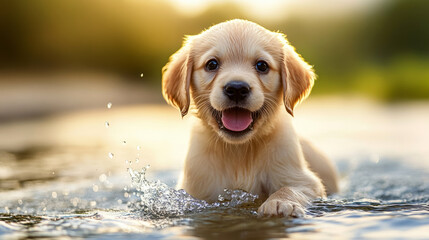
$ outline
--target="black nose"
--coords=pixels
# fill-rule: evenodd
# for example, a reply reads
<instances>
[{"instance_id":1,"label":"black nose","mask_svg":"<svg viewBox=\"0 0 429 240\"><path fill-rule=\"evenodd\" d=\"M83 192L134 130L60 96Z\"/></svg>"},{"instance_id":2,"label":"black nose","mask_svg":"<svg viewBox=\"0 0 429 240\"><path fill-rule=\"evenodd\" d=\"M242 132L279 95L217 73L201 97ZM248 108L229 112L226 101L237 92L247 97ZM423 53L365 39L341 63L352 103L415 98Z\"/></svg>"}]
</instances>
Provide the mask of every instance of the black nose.
<instances>
[{"instance_id":1,"label":"black nose","mask_svg":"<svg viewBox=\"0 0 429 240\"><path fill-rule=\"evenodd\" d=\"M242 101L243 100L249 95L250 91L250 87L247 83L240 81L232 81L228 83L227 83L224 88L224 94L230 99L236 102Z\"/></svg>"}]
</instances>

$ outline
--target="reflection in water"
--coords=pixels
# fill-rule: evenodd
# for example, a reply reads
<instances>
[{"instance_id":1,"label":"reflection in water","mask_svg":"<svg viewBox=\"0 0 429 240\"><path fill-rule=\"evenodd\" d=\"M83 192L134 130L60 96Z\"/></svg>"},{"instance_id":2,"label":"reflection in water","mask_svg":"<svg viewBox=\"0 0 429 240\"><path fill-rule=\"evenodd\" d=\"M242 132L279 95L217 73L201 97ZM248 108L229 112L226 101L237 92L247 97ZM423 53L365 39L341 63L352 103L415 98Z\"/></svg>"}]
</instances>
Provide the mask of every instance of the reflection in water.
<instances>
[{"instance_id":1,"label":"reflection in water","mask_svg":"<svg viewBox=\"0 0 429 240\"><path fill-rule=\"evenodd\" d=\"M109 238L117 237L138 238L164 238L197 237L212 239L317 238L369 238L373 237L392 238L421 239L429 229L429 168L426 145L429 116L428 105L395 106L375 109L347 103L344 111L322 101L303 107L297 115L297 128L334 158L342 176L342 192L327 199L319 199L308 209L306 219L258 218L255 213L259 204L253 195L238 191L230 191L221 196L218 203L210 204L194 199L185 193L173 189L185 155L191 119L181 121L178 113L169 108L149 106L76 113L48 118L0 125L0 237L13 239L31 237L59 237L63 236ZM140 169L148 164L153 166L145 172L139 172L131 169ZM109 128L104 127L106 120L110 123Z\"/></svg>"}]
</instances>

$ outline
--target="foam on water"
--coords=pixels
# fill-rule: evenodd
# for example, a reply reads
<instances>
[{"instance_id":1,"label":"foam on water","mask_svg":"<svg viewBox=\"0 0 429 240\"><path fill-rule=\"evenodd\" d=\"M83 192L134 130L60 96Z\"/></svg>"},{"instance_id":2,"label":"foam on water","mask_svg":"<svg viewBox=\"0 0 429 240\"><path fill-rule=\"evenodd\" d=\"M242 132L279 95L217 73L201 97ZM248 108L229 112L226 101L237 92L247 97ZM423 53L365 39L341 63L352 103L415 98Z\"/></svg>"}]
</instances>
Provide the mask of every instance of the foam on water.
<instances>
[{"instance_id":1,"label":"foam on water","mask_svg":"<svg viewBox=\"0 0 429 240\"><path fill-rule=\"evenodd\" d=\"M204 210L222 207L236 207L241 205L254 203L258 196L241 190L233 190L225 189L223 194L219 195L219 201L214 203L209 203L203 200L195 199L184 190L175 190L159 180L153 181L146 179L147 166L140 171L136 171L130 168L128 170L132 180L132 186L134 190L133 194L135 198L129 201L128 205L131 211L139 214L142 216L153 218L166 217L173 217L182 216L186 214L196 213Z\"/></svg>"}]
</instances>

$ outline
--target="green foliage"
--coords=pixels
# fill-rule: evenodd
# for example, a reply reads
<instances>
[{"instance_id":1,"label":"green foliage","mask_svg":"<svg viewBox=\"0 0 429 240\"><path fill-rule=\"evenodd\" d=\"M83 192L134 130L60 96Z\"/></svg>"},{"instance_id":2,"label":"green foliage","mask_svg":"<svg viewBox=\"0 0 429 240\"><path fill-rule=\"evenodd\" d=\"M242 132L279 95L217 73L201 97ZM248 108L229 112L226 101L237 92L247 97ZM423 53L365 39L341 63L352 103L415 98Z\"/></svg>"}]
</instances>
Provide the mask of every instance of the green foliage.
<instances>
[{"instance_id":1,"label":"green foliage","mask_svg":"<svg viewBox=\"0 0 429 240\"><path fill-rule=\"evenodd\" d=\"M363 69L356 77L353 82L357 92L362 91L367 92L372 96L384 100L392 101L408 99L418 99L429 98L429 60L419 60L414 57L410 58L406 57L402 57L383 67L375 66L368 66L361 68Z\"/></svg>"},{"instance_id":2,"label":"green foliage","mask_svg":"<svg viewBox=\"0 0 429 240\"><path fill-rule=\"evenodd\" d=\"M0 2L0 28L3 34L0 40L0 70L93 70L106 71L122 75L140 82L139 73L144 73L144 80L159 85L161 76L161 68L167 62L170 55L179 49L184 35L193 35L214 24L233 18L243 18L255 21L271 30L278 30L287 34L289 40L306 60L314 66L319 77L314 90L315 94L346 92L357 92L387 100L429 98L429 72L428 68L429 58L429 0L396 0L388 1L367 13L353 14L346 16L316 15L295 16L274 21L264 21L248 15L238 5L226 2L216 3L206 11L196 16L187 16L179 13L166 1L155 0L135 1L100 0L40 0L36 1L17 0Z\"/></svg>"}]
</instances>

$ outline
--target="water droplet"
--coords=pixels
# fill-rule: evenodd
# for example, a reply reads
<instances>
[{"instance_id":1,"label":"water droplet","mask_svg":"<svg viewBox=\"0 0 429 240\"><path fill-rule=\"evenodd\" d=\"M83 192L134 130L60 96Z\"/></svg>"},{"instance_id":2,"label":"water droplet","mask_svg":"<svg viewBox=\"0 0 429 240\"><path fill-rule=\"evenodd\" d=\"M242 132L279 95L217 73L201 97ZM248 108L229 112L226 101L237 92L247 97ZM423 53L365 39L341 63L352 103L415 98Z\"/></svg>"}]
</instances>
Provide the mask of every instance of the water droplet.
<instances>
[{"instance_id":1,"label":"water droplet","mask_svg":"<svg viewBox=\"0 0 429 240\"><path fill-rule=\"evenodd\" d=\"M90 201L90 205L91 207L95 207L97 203L96 201Z\"/></svg>"},{"instance_id":2,"label":"water droplet","mask_svg":"<svg viewBox=\"0 0 429 240\"><path fill-rule=\"evenodd\" d=\"M124 145L128 144L127 143L126 140L123 140L122 143Z\"/></svg>"},{"instance_id":3,"label":"water droplet","mask_svg":"<svg viewBox=\"0 0 429 240\"><path fill-rule=\"evenodd\" d=\"M105 182L107 179L106 173L105 175L104 173L99 176L99 181L101 182Z\"/></svg>"},{"instance_id":4,"label":"water droplet","mask_svg":"<svg viewBox=\"0 0 429 240\"><path fill-rule=\"evenodd\" d=\"M119 199L117 200L118 204L122 204L122 201L123 200Z\"/></svg>"},{"instance_id":5,"label":"water droplet","mask_svg":"<svg viewBox=\"0 0 429 240\"><path fill-rule=\"evenodd\" d=\"M125 192L124 195L125 198L128 198L129 197L129 193Z\"/></svg>"},{"instance_id":6,"label":"water droplet","mask_svg":"<svg viewBox=\"0 0 429 240\"><path fill-rule=\"evenodd\" d=\"M110 159L113 159L114 155L112 152L109 152L108 155Z\"/></svg>"},{"instance_id":7,"label":"water droplet","mask_svg":"<svg viewBox=\"0 0 429 240\"><path fill-rule=\"evenodd\" d=\"M80 199L76 197L70 200L74 207L76 207L80 201Z\"/></svg>"},{"instance_id":8,"label":"water droplet","mask_svg":"<svg viewBox=\"0 0 429 240\"><path fill-rule=\"evenodd\" d=\"M52 194L52 198L57 198L57 193L56 192L52 192L51 196Z\"/></svg>"},{"instance_id":9,"label":"water droplet","mask_svg":"<svg viewBox=\"0 0 429 240\"><path fill-rule=\"evenodd\" d=\"M52 175L55 175L55 172L53 170Z\"/></svg>"},{"instance_id":10,"label":"water droplet","mask_svg":"<svg viewBox=\"0 0 429 240\"><path fill-rule=\"evenodd\" d=\"M140 151L141 150L141 146L137 146L137 150Z\"/></svg>"},{"instance_id":11,"label":"water droplet","mask_svg":"<svg viewBox=\"0 0 429 240\"><path fill-rule=\"evenodd\" d=\"M98 189L98 185L93 185L92 189L93 189L94 192L98 192L99 188Z\"/></svg>"},{"instance_id":12,"label":"water droplet","mask_svg":"<svg viewBox=\"0 0 429 240\"><path fill-rule=\"evenodd\" d=\"M19 206L20 205L24 204L23 203L23 202L20 198L18 201Z\"/></svg>"},{"instance_id":13,"label":"water droplet","mask_svg":"<svg viewBox=\"0 0 429 240\"><path fill-rule=\"evenodd\" d=\"M137 163L139 163L139 158L136 158L135 161Z\"/></svg>"},{"instance_id":14,"label":"water droplet","mask_svg":"<svg viewBox=\"0 0 429 240\"><path fill-rule=\"evenodd\" d=\"M105 121L105 127L108 128L109 128L110 124L108 121Z\"/></svg>"},{"instance_id":15,"label":"water droplet","mask_svg":"<svg viewBox=\"0 0 429 240\"><path fill-rule=\"evenodd\" d=\"M140 77L143 78L144 74L142 73L141 72Z\"/></svg>"},{"instance_id":16,"label":"water droplet","mask_svg":"<svg viewBox=\"0 0 429 240\"><path fill-rule=\"evenodd\" d=\"M111 109L112 105L112 103L110 102L107 103L107 108L110 109Z\"/></svg>"},{"instance_id":17,"label":"water droplet","mask_svg":"<svg viewBox=\"0 0 429 240\"><path fill-rule=\"evenodd\" d=\"M5 207L4 208L7 214L11 213L10 212L9 208L7 206Z\"/></svg>"},{"instance_id":18,"label":"water droplet","mask_svg":"<svg viewBox=\"0 0 429 240\"><path fill-rule=\"evenodd\" d=\"M43 211L46 211L48 209L45 207L44 206Z\"/></svg>"}]
</instances>

